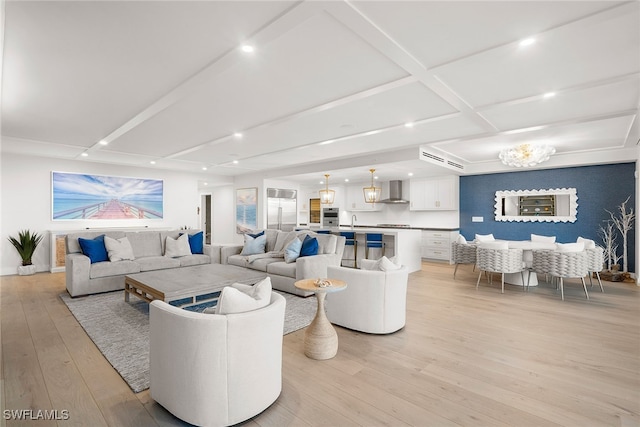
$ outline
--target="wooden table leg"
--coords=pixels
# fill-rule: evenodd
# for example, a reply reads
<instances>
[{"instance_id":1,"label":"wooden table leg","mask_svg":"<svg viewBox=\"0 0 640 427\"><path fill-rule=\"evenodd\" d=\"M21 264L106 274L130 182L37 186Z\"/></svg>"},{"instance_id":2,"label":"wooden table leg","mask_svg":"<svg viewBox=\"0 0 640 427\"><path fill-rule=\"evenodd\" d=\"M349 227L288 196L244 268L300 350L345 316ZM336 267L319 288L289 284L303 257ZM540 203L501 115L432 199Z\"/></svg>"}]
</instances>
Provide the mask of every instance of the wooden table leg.
<instances>
[{"instance_id":1,"label":"wooden table leg","mask_svg":"<svg viewBox=\"0 0 640 427\"><path fill-rule=\"evenodd\" d=\"M315 318L305 331L304 346L304 351L306 356L312 359L323 360L332 358L336 355L338 347L338 338L335 329L326 316L324 307L324 303L326 292L317 292L316 295L318 303L317 312Z\"/></svg>"}]
</instances>

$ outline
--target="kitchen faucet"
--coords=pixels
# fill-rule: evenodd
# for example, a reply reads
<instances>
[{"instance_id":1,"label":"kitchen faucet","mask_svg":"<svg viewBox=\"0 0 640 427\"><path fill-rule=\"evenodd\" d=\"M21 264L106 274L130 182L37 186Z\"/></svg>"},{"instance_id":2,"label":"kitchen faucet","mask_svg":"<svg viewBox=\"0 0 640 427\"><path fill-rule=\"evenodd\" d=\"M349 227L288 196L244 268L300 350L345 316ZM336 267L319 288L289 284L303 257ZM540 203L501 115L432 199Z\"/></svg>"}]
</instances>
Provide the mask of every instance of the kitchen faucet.
<instances>
[{"instance_id":1,"label":"kitchen faucet","mask_svg":"<svg viewBox=\"0 0 640 427\"><path fill-rule=\"evenodd\" d=\"M355 228L354 227L354 224L356 220L357 222L357 218L355 214L353 214L351 218L351 229Z\"/></svg>"}]
</instances>

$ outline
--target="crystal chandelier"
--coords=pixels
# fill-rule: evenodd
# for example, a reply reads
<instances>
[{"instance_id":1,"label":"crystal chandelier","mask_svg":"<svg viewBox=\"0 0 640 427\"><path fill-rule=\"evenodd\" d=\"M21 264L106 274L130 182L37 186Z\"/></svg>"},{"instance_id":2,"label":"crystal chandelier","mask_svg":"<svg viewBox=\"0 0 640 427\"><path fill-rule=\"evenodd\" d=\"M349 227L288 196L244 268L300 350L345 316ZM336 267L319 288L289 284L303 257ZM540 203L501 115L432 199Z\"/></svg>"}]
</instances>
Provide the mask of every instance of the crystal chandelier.
<instances>
[{"instance_id":1,"label":"crystal chandelier","mask_svg":"<svg viewBox=\"0 0 640 427\"><path fill-rule=\"evenodd\" d=\"M381 188L374 185L374 175L375 169L370 169L371 177L371 187L364 187L363 190L364 195L365 203L369 203L373 204L379 202L381 194Z\"/></svg>"},{"instance_id":2,"label":"crystal chandelier","mask_svg":"<svg viewBox=\"0 0 640 427\"><path fill-rule=\"evenodd\" d=\"M328 174L324 174L325 178L326 188L319 191L320 200L321 204L333 204L334 202L335 195L335 191L328 188L328 179L330 175Z\"/></svg>"},{"instance_id":3,"label":"crystal chandelier","mask_svg":"<svg viewBox=\"0 0 640 427\"><path fill-rule=\"evenodd\" d=\"M523 143L513 148L505 148L500 152L499 157L503 164L516 167L527 167L534 166L547 160L555 153L555 148L546 144L537 144Z\"/></svg>"}]
</instances>

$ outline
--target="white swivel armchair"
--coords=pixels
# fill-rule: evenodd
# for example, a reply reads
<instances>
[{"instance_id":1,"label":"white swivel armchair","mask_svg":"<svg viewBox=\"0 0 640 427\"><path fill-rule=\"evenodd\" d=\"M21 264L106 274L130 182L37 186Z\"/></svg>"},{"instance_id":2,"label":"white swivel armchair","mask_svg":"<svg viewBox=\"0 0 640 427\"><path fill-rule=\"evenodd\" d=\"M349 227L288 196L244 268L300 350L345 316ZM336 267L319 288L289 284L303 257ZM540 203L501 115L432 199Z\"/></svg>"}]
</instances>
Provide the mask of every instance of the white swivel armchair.
<instances>
[{"instance_id":1,"label":"white swivel armchair","mask_svg":"<svg viewBox=\"0 0 640 427\"><path fill-rule=\"evenodd\" d=\"M177 308L158 300L153 301L150 305L150 394L153 399L177 417L192 424L200 426L225 426L237 424L258 414L270 406L280 395L282 387L282 347L284 318L286 299L282 296L273 292L268 306L252 311L225 315L196 313Z\"/></svg>"},{"instance_id":2,"label":"white swivel armchair","mask_svg":"<svg viewBox=\"0 0 640 427\"><path fill-rule=\"evenodd\" d=\"M406 300L408 272L404 266L396 270L384 271L355 269L335 266L329 266L327 271L328 277L342 280L347 283L347 287L340 292L328 293L326 297L326 314L331 323L358 331L375 334L386 334L394 332L404 327L406 320Z\"/></svg>"}]
</instances>

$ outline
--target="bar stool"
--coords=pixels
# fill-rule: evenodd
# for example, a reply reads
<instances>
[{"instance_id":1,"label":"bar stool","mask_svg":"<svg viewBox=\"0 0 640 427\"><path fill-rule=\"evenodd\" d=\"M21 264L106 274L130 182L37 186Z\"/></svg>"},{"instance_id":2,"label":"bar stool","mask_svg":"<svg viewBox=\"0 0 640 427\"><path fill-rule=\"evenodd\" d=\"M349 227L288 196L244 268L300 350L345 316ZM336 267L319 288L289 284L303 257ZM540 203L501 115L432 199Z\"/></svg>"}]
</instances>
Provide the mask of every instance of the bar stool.
<instances>
[{"instance_id":1,"label":"bar stool","mask_svg":"<svg viewBox=\"0 0 640 427\"><path fill-rule=\"evenodd\" d=\"M384 256L385 252L385 244L383 241L383 233L365 233L365 258L369 260L369 248L377 248L381 249L382 255L381 253L380 257Z\"/></svg>"},{"instance_id":2,"label":"bar stool","mask_svg":"<svg viewBox=\"0 0 640 427\"><path fill-rule=\"evenodd\" d=\"M353 268L357 268L357 245L356 236L355 232L340 232L340 236L345 237L345 248L349 246L353 246L353 258L343 258L342 261L348 261L353 261Z\"/></svg>"},{"instance_id":3,"label":"bar stool","mask_svg":"<svg viewBox=\"0 0 640 427\"><path fill-rule=\"evenodd\" d=\"M319 234L331 234L331 231L329 230L317 230L316 233Z\"/></svg>"}]
</instances>

